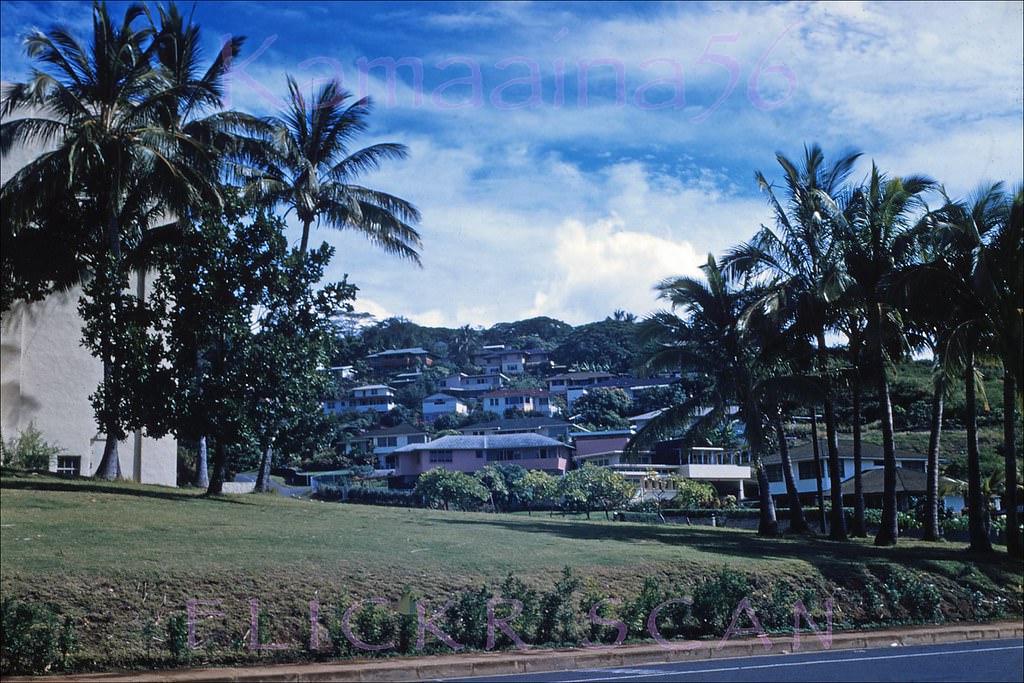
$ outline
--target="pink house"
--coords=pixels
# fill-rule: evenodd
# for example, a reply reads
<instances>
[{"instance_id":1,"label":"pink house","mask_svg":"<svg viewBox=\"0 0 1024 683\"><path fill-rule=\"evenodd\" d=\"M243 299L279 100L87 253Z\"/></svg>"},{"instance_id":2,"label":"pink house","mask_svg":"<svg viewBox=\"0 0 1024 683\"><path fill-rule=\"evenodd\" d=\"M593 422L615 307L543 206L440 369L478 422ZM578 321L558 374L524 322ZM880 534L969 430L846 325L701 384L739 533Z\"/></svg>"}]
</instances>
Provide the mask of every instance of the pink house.
<instances>
[{"instance_id":1,"label":"pink house","mask_svg":"<svg viewBox=\"0 0 1024 683\"><path fill-rule=\"evenodd\" d=\"M391 452L396 459L396 475L410 484L420 474L436 467L468 473L476 472L488 464L503 463L516 464L528 470L542 470L554 475L565 474L572 448L559 441L533 433L520 434L469 436L445 436L423 444L410 444Z\"/></svg>"}]
</instances>

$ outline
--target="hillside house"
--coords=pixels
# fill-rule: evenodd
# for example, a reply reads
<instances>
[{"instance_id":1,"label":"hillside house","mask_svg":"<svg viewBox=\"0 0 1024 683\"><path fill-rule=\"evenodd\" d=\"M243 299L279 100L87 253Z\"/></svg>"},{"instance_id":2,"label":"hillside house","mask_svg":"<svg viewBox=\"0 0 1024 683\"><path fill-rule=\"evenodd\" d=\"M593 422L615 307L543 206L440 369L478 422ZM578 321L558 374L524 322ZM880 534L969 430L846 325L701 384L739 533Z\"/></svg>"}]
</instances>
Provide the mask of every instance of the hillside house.
<instances>
[{"instance_id":1,"label":"hillside house","mask_svg":"<svg viewBox=\"0 0 1024 683\"><path fill-rule=\"evenodd\" d=\"M533 412L552 417L560 412L558 407L552 403L551 396L548 392L540 390L518 390L504 389L483 394L480 399L480 406L483 410L501 415L510 410L517 410L527 413Z\"/></svg>"},{"instance_id":2,"label":"hillside house","mask_svg":"<svg viewBox=\"0 0 1024 683\"><path fill-rule=\"evenodd\" d=\"M410 371L431 366L434 359L426 350L418 347L395 349L383 351L366 356L365 360L372 370L388 372L397 371Z\"/></svg>"},{"instance_id":3,"label":"hillside house","mask_svg":"<svg viewBox=\"0 0 1024 683\"><path fill-rule=\"evenodd\" d=\"M424 422L432 422L439 417L446 414L465 415L469 413L468 405L462 400L456 397L446 393L438 392L425 397L422 402L422 414Z\"/></svg>"},{"instance_id":4,"label":"hillside house","mask_svg":"<svg viewBox=\"0 0 1024 683\"><path fill-rule=\"evenodd\" d=\"M423 444L413 444L395 450L397 483L402 486L412 486L419 475L431 469L438 467L471 474L489 464L502 463L516 464L528 470L536 469L545 471L553 475L562 475L566 471L572 450L570 446L538 434L525 434L470 436L445 436Z\"/></svg>"}]
</instances>

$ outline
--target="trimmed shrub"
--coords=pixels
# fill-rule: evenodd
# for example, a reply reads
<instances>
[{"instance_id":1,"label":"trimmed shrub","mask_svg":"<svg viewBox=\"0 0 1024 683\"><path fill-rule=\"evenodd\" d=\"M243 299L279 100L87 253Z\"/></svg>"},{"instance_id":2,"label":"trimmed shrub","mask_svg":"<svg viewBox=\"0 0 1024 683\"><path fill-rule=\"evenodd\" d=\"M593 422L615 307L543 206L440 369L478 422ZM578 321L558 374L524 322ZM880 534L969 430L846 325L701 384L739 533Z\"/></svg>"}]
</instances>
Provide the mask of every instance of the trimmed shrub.
<instances>
[{"instance_id":1,"label":"trimmed shrub","mask_svg":"<svg viewBox=\"0 0 1024 683\"><path fill-rule=\"evenodd\" d=\"M70 618L66 616L61 620L56 612L46 605L29 603L6 598L0 605L0 670L5 674L40 674L64 668L70 655L75 650L75 631Z\"/></svg>"}]
</instances>

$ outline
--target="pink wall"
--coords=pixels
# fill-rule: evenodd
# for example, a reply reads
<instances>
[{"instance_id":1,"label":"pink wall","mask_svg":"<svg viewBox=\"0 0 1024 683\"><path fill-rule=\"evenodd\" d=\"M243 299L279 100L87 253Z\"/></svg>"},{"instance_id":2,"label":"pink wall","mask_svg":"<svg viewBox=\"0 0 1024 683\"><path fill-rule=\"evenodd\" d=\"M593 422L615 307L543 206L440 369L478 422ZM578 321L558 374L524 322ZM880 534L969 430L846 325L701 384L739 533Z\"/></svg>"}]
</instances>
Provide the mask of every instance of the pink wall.
<instances>
[{"instance_id":1,"label":"pink wall","mask_svg":"<svg viewBox=\"0 0 1024 683\"><path fill-rule=\"evenodd\" d=\"M611 451L623 450L629 439L628 436L623 435L621 436L611 436L599 438L576 438L576 454L580 456L598 453L605 453Z\"/></svg>"},{"instance_id":2,"label":"pink wall","mask_svg":"<svg viewBox=\"0 0 1024 683\"><path fill-rule=\"evenodd\" d=\"M449 470L473 473L490 464L497 464L498 461L488 461L485 453L484 457L476 457L476 452L472 450L454 450L452 454L452 462L430 462L430 451L418 451L410 453L400 453L397 460L396 475L403 476L412 476L420 474L436 467L443 467ZM538 458L504 461L509 464L516 464L528 470L534 469L557 470L564 473L567 467L567 459L564 454L556 457L550 455L546 458Z\"/></svg>"}]
</instances>

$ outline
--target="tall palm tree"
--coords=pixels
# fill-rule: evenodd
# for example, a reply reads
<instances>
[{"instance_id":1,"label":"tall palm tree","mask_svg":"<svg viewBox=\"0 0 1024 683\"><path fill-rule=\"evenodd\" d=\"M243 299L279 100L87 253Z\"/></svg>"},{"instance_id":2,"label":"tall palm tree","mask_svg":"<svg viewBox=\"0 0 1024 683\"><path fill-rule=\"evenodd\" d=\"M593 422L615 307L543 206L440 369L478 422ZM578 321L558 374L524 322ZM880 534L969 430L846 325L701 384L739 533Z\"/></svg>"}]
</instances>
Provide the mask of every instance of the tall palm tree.
<instances>
[{"instance_id":1,"label":"tall palm tree","mask_svg":"<svg viewBox=\"0 0 1024 683\"><path fill-rule=\"evenodd\" d=\"M407 155L406 146L395 143L379 143L355 150L351 149L352 141L367 129L371 105L369 97L356 100L335 81L327 82L308 103L295 80L288 76L289 99L286 110L272 122L276 128L272 146L259 171L250 175L247 187L252 195L271 204L283 206L294 212L302 225L300 251L306 253L311 227L321 224L340 230L355 230L388 253L419 263L420 235L413 226L421 218L418 210L406 200L354 183L360 174L377 169L385 160L404 159Z\"/></svg>"},{"instance_id":2,"label":"tall palm tree","mask_svg":"<svg viewBox=\"0 0 1024 683\"><path fill-rule=\"evenodd\" d=\"M865 367L875 379L882 420L884 472L883 504L881 525L875 540L876 545L895 545L898 537L894 432L888 374L890 365L907 350L900 312L891 301L889 283L898 269L911 261L913 240L909 236L909 214L919 203L919 195L933 186L935 182L922 176L889 179L873 164L866 186L854 191L842 208L829 197L821 196L839 230L847 276L851 279L844 298L847 305L866 314L865 346L871 360ZM855 463L855 472L859 473L859 463Z\"/></svg>"},{"instance_id":3,"label":"tall palm tree","mask_svg":"<svg viewBox=\"0 0 1024 683\"><path fill-rule=\"evenodd\" d=\"M777 197L772 184L759 172L755 175L773 210L776 225L775 230L763 225L752 240L731 250L725 260L725 267L730 271L769 278L771 285L755 306L768 311L783 308L789 309L799 324L795 329L814 341L817 347L817 370L828 392L823 400L832 502L830 539L844 541L847 537L842 498L837 428L831 388L827 332L834 327L839 309L838 303L848 283L842 262L840 245L824 199L842 193L844 184L860 154L848 153L828 166L819 145L806 148L801 168L780 153L775 156L783 170L786 193L785 207Z\"/></svg>"},{"instance_id":4,"label":"tall palm tree","mask_svg":"<svg viewBox=\"0 0 1024 683\"><path fill-rule=\"evenodd\" d=\"M1003 346L993 322L993 304L990 245L1000 236L1013 233L1009 228L1011 205L1003 194L1001 182L979 189L965 201L952 201L947 196L945 205L925 216L917 227L923 238L933 240L936 259L911 270L906 276L915 291L945 302L946 314L954 324L943 349L943 363L950 372L959 371L963 378L965 394L965 425L967 433L968 498L970 550L976 552L991 552L992 548L987 529L987 501L983 488L977 430L977 386L980 380L977 368L978 357L994 349L999 352ZM1010 358L1008 377L1012 379L1016 361ZM1013 286L1001 282L999 286Z\"/></svg>"},{"instance_id":5,"label":"tall palm tree","mask_svg":"<svg viewBox=\"0 0 1024 683\"><path fill-rule=\"evenodd\" d=\"M73 196L90 218L81 229L99 236L97 253L91 255L93 271L111 285L104 336L98 345L103 367L103 382L97 395L99 427L107 438L97 476L113 479L121 476L116 443L126 437L121 390L125 360L113 337L123 318L123 298L119 294L126 281L125 248L137 242L156 216L169 213L183 214L199 202L220 203L215 186L213 160L201 142L170 129L166 102L152 95L161 88L152 65L153 30L134 26L144 10L136 5L129 8L119 26L112 20L105 4L94 3L92 42L85 47L65 29L56 27L47 32L33 32L25 41L28 55L40 65L28 82L15 84L4 91L0 114L12 119L0 126L0 153L6 156L16 145L37 144L51 147L13 175L0 191L9 223L15 229L31 225L49 208Z\"/></svg>"},{"instance_id":6,"label":"tall palm tree","mask_svg":"<svg viewBox=\"0 0 1024 683\"><path fill-rule=\"evenodd\" d=\"M659 297L670 302L673 310L656 313L641 323L639 334L645 344L651 344L654 350L645 365L650 370L673 369L703 376L708 380L703 389L682 403L671 407L652 420L631 440L628 449L635 452L661 437L684 429L689 436L708 432L731 418L730 407L737 407L758 482L760 505L759 535L777 535L778 527L763 460L768 448L765 431L778 415L778 405L773 399L786 393L783 384L789 378L779 371L783 366L773 352L772 340L788 336L776 329L772 335L765 332L766 319L749 320L745 314L752 300L761 294L757 287L741 288L734 284L710 254L701 279L685 277L667 279L658 285Z\"/></svg>"}]
</instances>

